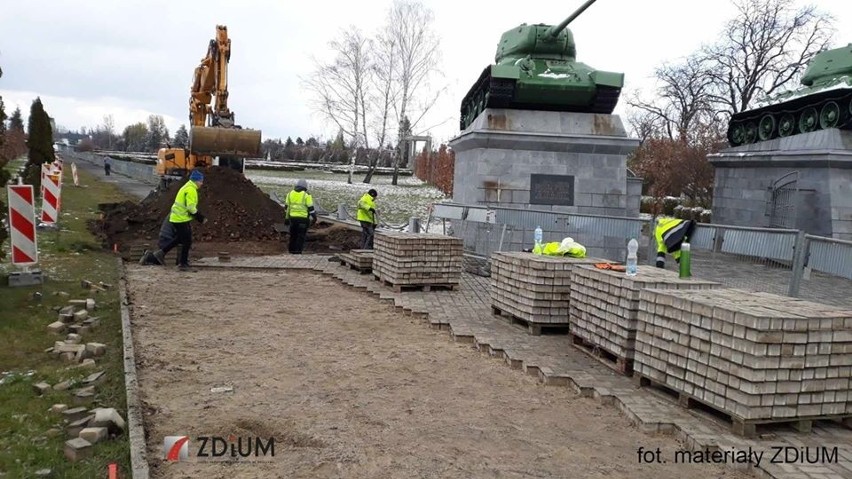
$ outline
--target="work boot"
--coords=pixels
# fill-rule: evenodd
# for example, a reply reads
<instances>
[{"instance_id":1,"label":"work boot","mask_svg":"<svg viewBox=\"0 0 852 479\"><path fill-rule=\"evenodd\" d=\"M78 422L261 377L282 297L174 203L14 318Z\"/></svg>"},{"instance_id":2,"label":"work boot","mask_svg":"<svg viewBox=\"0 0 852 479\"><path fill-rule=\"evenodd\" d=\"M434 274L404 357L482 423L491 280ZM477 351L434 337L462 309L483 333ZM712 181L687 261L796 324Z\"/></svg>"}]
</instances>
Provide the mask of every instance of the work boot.
<instances>
[{"instance_id":1,"label":"work boot","mask_svg":"<svg viewBox=\"0 0 852 479\"><path fill-rule=\"evenodd\" d=\"M182 272L197 272L197 269L192 268L189 264L183 264L185 265L180 265L178 266L178 270Z\"/></svg>"},{"instance_id":2,"label":"work boot","mask_svg":"<svg viewBox=\"0 0 852 479\"><path fill-rule=\"evenodd\" d=\"M165 253L161 250L156 250L152 255L153 257L159 265L164 265L164 259Z\"/></svg>"},{"instance_id":3,"label":"work boot","mask_svg":"<svg viewBox=\"0 0 852 479\"><path fill-rule=\"evenodd\" d=\"M147 265L148 263L148 258L149 252L148 250L144 250L139 261L139 265Z\"/></svg>"}]
</instances>

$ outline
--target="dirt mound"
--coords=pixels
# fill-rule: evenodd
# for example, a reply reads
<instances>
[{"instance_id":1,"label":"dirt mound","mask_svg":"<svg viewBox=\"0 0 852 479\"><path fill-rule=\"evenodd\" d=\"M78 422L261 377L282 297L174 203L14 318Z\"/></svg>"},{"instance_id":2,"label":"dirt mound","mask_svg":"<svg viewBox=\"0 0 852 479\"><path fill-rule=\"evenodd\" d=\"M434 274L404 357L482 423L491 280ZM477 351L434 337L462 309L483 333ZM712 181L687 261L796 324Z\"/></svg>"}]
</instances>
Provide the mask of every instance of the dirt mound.
<instances>
[{"instance_id":1,"label":"dirt mound","mask_svg":"<svg viewBox=\"0 0 852 479\"><path fill-rule=\"evenodd\" d=\"M206 169L204 183L199 192L199 210L209 220L204 224L192 222L194 242L272 242L279 243L287 239L274 229L274 225L284 221L284 209L240 173L230 169L213 167ZM139 203L127 202L102 206L103 220L90 223L90 228L110 247L116 243L122 251L129 249L131 244L142 242L156 244L162 222L169 215L175 196L184 183L176 182L165 191L155 191ZM317 249L348 249L357 247L358 232L320 223L309 232L309 244L313 238L323 245Z\"/></svg>"}]
</instances>

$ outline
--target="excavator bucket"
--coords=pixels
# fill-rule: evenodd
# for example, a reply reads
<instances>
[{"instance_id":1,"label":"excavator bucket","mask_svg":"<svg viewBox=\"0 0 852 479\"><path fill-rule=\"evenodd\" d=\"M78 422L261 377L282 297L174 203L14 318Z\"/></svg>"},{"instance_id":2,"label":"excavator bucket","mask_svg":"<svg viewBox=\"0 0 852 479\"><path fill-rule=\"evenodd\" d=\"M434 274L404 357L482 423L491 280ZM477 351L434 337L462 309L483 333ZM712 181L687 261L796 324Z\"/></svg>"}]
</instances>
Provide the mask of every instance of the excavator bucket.
<instances>
[{"instance_id":1,"label":"excavator bucket","mask_svg":"<svg viewBox=\"0 0 852 479\"><path fill-rule=\"evenodd\" d=\"M253 158L261 155L261 130L214 127L195 127L191 128L189 134L189 149L193 154L211 156L233 156Z\"/></svg>"}]
</instances>

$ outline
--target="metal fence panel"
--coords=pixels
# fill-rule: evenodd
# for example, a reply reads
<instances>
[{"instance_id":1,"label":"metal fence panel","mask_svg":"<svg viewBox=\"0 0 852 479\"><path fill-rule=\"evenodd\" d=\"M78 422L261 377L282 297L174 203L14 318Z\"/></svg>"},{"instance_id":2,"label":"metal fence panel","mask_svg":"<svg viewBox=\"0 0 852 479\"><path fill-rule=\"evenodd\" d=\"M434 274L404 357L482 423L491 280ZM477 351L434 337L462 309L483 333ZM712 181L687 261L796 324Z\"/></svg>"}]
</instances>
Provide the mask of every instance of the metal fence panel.
<instances>
[{"instance_id":1,"label":"metal fence panel","mask_svg":"<svg viewBox=\"0 0 852 479\"><path fill-rule=\"evenodd\" d=\"M753 230L727 229L724 234L721 251L727 253L792 262L797 233L777 233L764 230Z\"/></svg>"},{"instance_id":2,"label":"metal fence panel","mask_svg":"<svg viewBox=\"0 0 852 479\"><path fill-rule=\"evenodd\" d=\"M837 240L807 235L806 237L809 242L809 252L807 262L807 266L814 270L848 279L852 279L852 242Z\"/></svg>"}]
</instances>

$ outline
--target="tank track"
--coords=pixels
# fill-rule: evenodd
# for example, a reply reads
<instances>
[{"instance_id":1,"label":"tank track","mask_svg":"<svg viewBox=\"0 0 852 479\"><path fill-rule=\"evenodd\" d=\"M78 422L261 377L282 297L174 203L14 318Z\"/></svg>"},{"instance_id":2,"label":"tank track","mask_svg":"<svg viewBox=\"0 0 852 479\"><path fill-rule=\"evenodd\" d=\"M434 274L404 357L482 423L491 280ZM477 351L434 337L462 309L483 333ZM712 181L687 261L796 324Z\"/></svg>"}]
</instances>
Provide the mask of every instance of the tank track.
<instances>
[{"instance_id":1,"label":"tank track","mask_svg":"<svg viewBox=\"0 0 852 479\"><path fill-rule=\"evenodd\" d=\"M818 93L793 100L735 114L729 122L727 134L729 145L733 147L829 128L852 129L852 89L842 89Z\"/></svg>"},{"instance_id":2,"label":"tank track","mask_svg":"<svg viewBox=\"0 0 852 479\"><path fill-rule=\"evenodd\" d=\"M617 88L602 86L597 87L597 92L594 101L591 105L562 105L531 103L517 103L513 101L516 84L516 80L510 79L495 79L490 76L490 66L485 68L480 77L462 100L460 114L460 130L464 131L485 108L498 108L536 110L576 112L583 113L611 114L619 100L621 89Z\"/></svg>"}]
</instances>

